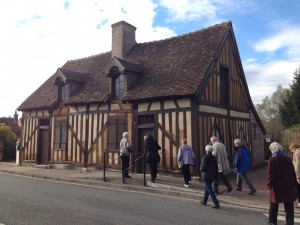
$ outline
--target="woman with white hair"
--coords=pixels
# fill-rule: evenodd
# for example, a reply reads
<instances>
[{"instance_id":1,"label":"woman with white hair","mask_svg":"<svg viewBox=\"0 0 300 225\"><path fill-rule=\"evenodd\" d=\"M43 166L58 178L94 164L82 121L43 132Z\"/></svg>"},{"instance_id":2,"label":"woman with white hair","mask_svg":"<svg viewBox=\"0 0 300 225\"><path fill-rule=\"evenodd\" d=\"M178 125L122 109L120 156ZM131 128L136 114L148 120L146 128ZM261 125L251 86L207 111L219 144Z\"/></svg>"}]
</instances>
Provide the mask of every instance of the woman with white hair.
<instances>
[{"instance_id":1,"label":"woman with white hair","mask_svg":"<svg viewBox=\"0 0 300 225\"><path fill-rule=\"evenodd\" d=\"M130 156L132 150L130 138L129 140L128 136L128 132L124 132L123 134L123 138L120 142L120 154L122 162L122 174L124 178L131 178L131 176L129 176L128 171L129 166Z\"/></svg>"},{"instance_id":2,"label":"woman with white hair","mask_svg":"<svg viewBox=\"0 0 300 225\"><path fill-rule=\"evenodd\" d=\"M269 210L269 218L267 222L273 224L277 224L277 218L279 203L284 203L284 207L286 215L286 225L294 225L294 207L293 203L296 199L297 193L296 189L296 185L297 181L295 171L291 159L286 156L282 154L282 147L278 142L274 142L270 144L269 148L272 154L272 155L268 162L268 174L267 187L269 194L270 205Z\"/></svg>"},{"instance_id":3,"label":"woman with white hair","mask_svg":"<svg viewBox=\"0 0 300 225\"><path fill-rule=\"evenodd\" d=\"M208 200L209 195L214 204L212 208L216 209L220 209L220 205L218 199L217 199L212 187L213 182L218 176L218 165L216 157L212 155L213 147L209 145L205 146L206 153L207 154L203 156L201 162L200 168L202 179L204 180L205 186L205 190L204 195L201 201L201 205L206 205Z\"/></svg>"}]
</instances>

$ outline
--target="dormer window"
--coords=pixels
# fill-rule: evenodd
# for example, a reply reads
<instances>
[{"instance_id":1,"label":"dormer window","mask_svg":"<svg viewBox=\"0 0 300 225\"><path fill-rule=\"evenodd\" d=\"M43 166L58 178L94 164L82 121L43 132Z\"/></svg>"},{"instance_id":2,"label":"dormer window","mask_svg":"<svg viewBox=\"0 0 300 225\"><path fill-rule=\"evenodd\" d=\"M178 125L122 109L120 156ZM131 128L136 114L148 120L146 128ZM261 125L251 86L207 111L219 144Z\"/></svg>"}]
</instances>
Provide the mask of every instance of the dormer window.
<instances>
[{"instance_id":1,"label":"dormer window","mask_svg":"<svg viewBox=\"0 0 300 225\"><path fill-rule=\"evenodd\" d=\"M143 69L141 64L139 63L129 61L115 57L114 56L104 72L106 76L110 78L109 92L110 94L111 100L123 100L124 96L128 94L132 88L134 88L137 83L138 79L140 78L143 73Z\"/></svg>"},{"instance_id":2,"label":"dormer window","mask_svg":"<svg viewBox=\"0 0 300 225\"><path fill-rule=\"evenodd\" d=\"M124 95L125 85L124 76L123 74L119 74L116 78L115 80L114 89L114 97L119 98L120 98Z\"/></svg>"},{"instance_id":3,"label":"dormer window","mask_svg":"<svg viewBox=\"0 0 300 225\"><path fill-rule=\"evenodd\" d=\"M52 81L53 85L56 86L56 103L60 104L61 103L65 103L63 102L69 101L70 95L71 95L78 90L83 83L85 83L86 77L89 74L85 73L82 73L74 71L71 71L63 69L58 68L56 72Z\"/></svg>"},{"instance_id":4,"label":"dormer window","mask_svg":"<svg viewBox=\"0 0 300 225\"><path fill-rule=\"evenodd\" d=\"M58 104L62 103L66 101L68 96L67 95L67 85L63 80L61 77L57 77L54 82L54 85L58 87L56 89L57 91L56 96L56 100Z\"/></svg>"},{"instance_id":5,"label":"dormer window","mask_svg":"<svg viewBox=\"0 0 300 225\"><path fill-rule=\"evenodd\" d=\"M59 85L58 88L58 102L60 103L65 101L67 97L66 92L66 88L64 83L63 83Z\"/></svg>"}]
</instances>

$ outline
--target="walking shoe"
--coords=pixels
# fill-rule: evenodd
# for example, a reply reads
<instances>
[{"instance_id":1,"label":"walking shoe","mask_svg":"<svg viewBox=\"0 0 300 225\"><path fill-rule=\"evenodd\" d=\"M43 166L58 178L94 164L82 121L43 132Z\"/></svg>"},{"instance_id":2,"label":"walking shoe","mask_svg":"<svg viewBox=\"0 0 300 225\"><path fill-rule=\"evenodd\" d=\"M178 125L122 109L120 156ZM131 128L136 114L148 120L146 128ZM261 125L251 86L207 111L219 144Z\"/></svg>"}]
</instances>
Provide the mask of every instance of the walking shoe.
<instances>
[{"instance_id":1,"label":"walking shoe","mask_svg":"<svg viewBox=\"0 0 300 225\"><path fill-rule=\"evenodd\" d=\"M258 191L254 190L256 189L252 190L247 194L252 195Z\"/></svg>"},{"instance_id":2,"label":"walking shoe","mask_svg":"<svg viewBox=\"0 0 300 225\"><path fill-rule=\"evenodd\" d=\"M269 225L274 225L274 223L270 222L269 219L265 219L266 223Z\"/></svg>"},{"instance_id":3,"label":"walking shoe","mask_svg":"<svg viewBox=\"0 0 300 225\"><path fill-rule=\"evenodd\" d=\"M205 206L206 206L206 202L205 204L202 200L200 203Z\"/></svg>"},{"instance_id":4,"label":"walking shoe","mask_svg":"<svg viewBox=\"0 0 300 225\"><path fill-rule=\"evenodd\" d=\"M189 185L185 184L184 183L184 187L189 188Z\"/></svg>"},{"instance_id":5,"label":"walking shoe","mask_svg":"<svg viewBox=\"0 0 300 225\"><path fill-rule=\"evenodd\" d=\"M152 184L153 183L157 182L155 180L151 180Z\"/></svg>"},{"instance_id":6,"label":"walking shoe","mask_svg":"<svg viewBox=\"0 0 300 225\"><path fill-rule=\"evenodd\" d=\"M220 206L218 205L214 205L210 208L219 209L220 209Z\"/></svg>"},{"instance_id":7,"label":"walking shoe","mask_svg":"<svg viewBox=\"0 0 300 225\"><path fill-rule=\"evenodd\" d=\"M191 185L192 184L190 180L188 184L189 185Z\"/></svg>"},{"instance_id":8,"label":"walking shoe","mask_svg":"<svg viewBox=\"0 0 300 225\"><path fill-rule=\"evenodd\" d=\"M235 188L236 191L242 191L242 188Z\"/></svg>"},{"instance_id":9,"label":"walking shoe","mask_svg":"<svg viewBox=\"0 0 300 225\"><path fill-rule=\"evenodd\" d=\"M231 187L232 188L228 188L227 193L228 193L232 192L233 188Z\"/></svg>"}]
</instances>

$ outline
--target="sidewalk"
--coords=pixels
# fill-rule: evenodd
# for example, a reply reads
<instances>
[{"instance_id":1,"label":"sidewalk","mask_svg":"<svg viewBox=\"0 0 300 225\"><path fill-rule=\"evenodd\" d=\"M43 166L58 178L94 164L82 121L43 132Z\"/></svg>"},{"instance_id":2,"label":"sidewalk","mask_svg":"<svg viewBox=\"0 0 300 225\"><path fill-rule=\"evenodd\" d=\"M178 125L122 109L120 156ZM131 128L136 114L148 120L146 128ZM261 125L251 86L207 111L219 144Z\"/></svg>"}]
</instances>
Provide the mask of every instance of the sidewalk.
<instances>
[{"instance_id":1,"label":"sidewalk","mask_svg":"<svg viewBox=\"0 0 300 225\"><path fill-rule=\"evenodd\" d=\"M91 185L99 187L136 191L189 199L200 200L203 195L204 186L203 182L194 180L189 188L185 188L183 185L183 177L174 175L159 174L156 183L147 182L147 186L144 186L144 178L142 174L131 173L132 179L125 179L125 184L122 183L121 173L118 171L114 172L110 171L106 171L106 176L107 182L103 181L103 171L92 168L88 172L83 171L81 167L76 169L71 169L66 165L51 165L49 170L46 166L37 166L36 164L28 163L23 163L21 167L14 164L16 163L4 162L0 162L0 172L32 177L39 179L46 179L86 185ZM241 192L233 190L232 192L228 194L226 189L220 181L219 191L224 191L217 196L221 204L227 204L264 210L268 211L269 203L266 188L267 166L266 164L248 173L249 178L258 192L253 195L248 195L249 190L246 184L243 182L243 191ZM233 187L235 187L235 177L233 174L229 176L229 180ZM147 180L150 181L150 176L147 174ZM295 209L295 213L298 213L298 209Z\"/></svg>"}]
</instances>

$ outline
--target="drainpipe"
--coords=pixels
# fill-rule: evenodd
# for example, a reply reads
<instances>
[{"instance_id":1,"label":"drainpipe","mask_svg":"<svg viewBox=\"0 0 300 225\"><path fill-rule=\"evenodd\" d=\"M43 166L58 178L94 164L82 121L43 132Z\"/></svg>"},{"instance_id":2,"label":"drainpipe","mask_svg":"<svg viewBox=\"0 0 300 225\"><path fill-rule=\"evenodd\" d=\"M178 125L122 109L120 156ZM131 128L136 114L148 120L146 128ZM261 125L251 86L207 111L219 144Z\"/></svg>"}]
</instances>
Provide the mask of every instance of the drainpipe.
<instances>
[{"instance_id":1,"label":"drainpipe","mask_svg":"<svg viewBox=\"0 0 300 225\"><path fill-rule=\"evenodd\" d=\"M89 133L88 135L89 127L89 104L87 104L86 107L86 116L85 133L85 138L84 155L84 169L87 170L88 156L88 147Z\"/></svg>"}]
</instances>

